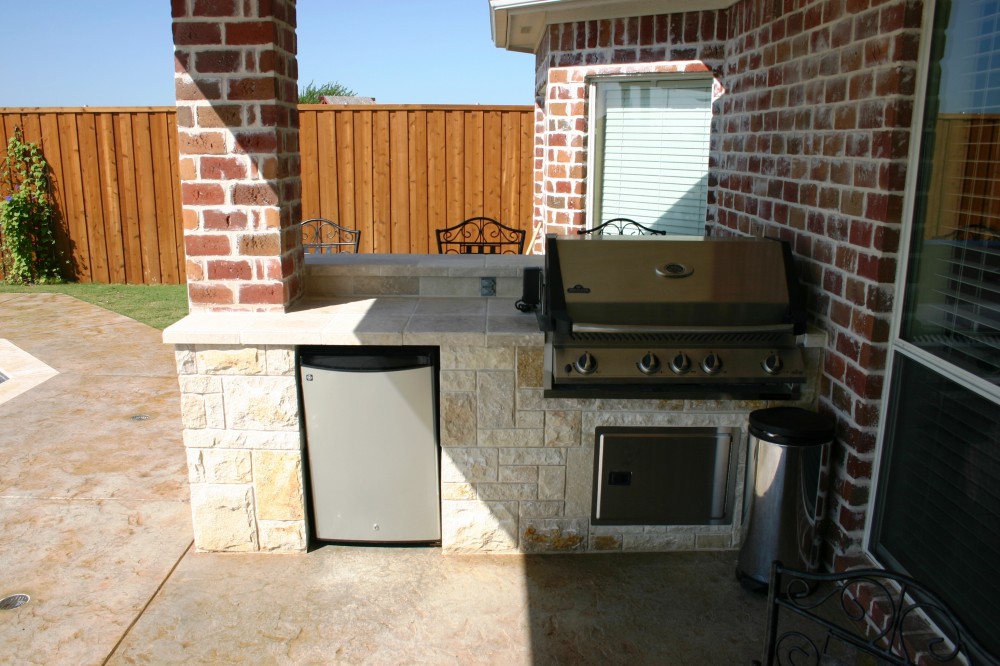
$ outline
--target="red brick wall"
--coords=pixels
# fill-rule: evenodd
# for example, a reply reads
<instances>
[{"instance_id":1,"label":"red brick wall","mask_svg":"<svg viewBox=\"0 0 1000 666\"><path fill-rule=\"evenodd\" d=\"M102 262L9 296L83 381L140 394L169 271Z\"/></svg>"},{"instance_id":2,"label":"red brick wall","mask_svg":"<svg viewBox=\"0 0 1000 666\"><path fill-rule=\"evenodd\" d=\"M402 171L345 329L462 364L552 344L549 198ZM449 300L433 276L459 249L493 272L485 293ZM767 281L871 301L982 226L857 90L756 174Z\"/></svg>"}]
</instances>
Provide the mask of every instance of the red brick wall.
<instances>
[{"instance_id":1,"label":"red brick wall","mask_svg":"<svg viewBox=\"0 0 1000 666\"><path fill-rule=\"evenodd\" d=\"M744 233L778 235L791 241L803 267L803 279L810 288L812 316L830 337L821 389L821 407L837 415L840 434L833 458L837 492L829 517L840 528L830 535L834 555L852 554L858 549L867 510L889 335L915 86L922 8L918 2L877 2L849 0L842 2L812 2L776 14L746 2L732 8L733 52L741 55L727 70L728 83L737 91L722 107L727 126L738 129L720 159L718 225ZM738 65L743 59L753 69L744 72Z\"/></svg>"},{"instance_id":2,"label":"red brick wall","mask_svg":"<svg viewBox=\"0 0 1000 666\"><path fill-rule=\"evenodd\" d=\"M189 299L192 310L281 310L302 294L303 263L299 235L293 225L301 216L298 139L295 0L172 0L176 71L177 116Z\"/></svg>"},{"instance_id":3,"label":"red brick wall","mask_svg":"<svg viewBox=\"0 0 1000 666\"><path fill-rule=\"evenodd\" d=\"M586 76L646 71L711 69L719 88L711 146L708 224L713 234L774 235L791 241L809 295L812 323L826 331L829 339L818 407L837 416L838 436L832 456L834 487L828 513L830 525L828 561L858 554L868 505L891 317L922 12L921 2L902 0L745 0L726 10L552 25L538 55L539 134L536 138L536 222L557 233L584 224L586 193Z\"/></svg>"}]
</instances>

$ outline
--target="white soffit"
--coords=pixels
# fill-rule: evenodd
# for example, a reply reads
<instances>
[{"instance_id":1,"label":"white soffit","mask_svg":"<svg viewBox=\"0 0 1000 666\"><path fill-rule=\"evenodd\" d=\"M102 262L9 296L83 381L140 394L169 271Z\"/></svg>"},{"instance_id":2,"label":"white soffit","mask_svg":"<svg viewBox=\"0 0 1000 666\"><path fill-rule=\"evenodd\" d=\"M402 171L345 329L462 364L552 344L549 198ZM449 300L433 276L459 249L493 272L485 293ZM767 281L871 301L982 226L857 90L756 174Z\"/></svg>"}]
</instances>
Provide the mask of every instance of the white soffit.
<instances>
[{"instance_id":1,"label":"white soffit","mask_svg":"<svg viewBox=\"0 0 1000 666\"><path fill-rule=\"evenodd\" d=\"M497 47L512 51L534 53L548 25L579 21L596 20L725 8L735 4L736 0L489 0L492 38Z\"/></svg>"}]
</instances>

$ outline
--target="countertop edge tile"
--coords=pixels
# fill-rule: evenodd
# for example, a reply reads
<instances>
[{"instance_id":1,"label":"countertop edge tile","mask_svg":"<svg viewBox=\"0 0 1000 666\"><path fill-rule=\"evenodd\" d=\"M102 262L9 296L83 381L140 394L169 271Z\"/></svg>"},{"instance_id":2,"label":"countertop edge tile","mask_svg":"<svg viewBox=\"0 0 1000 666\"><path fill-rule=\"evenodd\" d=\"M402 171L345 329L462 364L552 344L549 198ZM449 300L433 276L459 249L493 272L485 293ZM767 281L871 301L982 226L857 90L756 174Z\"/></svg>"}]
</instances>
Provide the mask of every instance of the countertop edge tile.
<instances>
[{"instance_id":1,"label":"countertop edge tile","mask_svg":"<svg viewBox=\"0 0 1000 666\"><path fill-rule=\"evenodd\" d=\"M426 331L410 332L406 331L402 337L404 346L429 345L460 347L486 347L486 334L482 332L440 332Z\"/></svg>"},{"instance_id":2,"label":"countertop edge tile","mask_svg":"<svg viewBox=\"0 0 1000 666\"><path fill-rule=\"evenodd\" d=\"M523 347L532 346L543 347L545 340L543 333L487 333L486 338L486 347Z\"/></svg>"}]
</instances>

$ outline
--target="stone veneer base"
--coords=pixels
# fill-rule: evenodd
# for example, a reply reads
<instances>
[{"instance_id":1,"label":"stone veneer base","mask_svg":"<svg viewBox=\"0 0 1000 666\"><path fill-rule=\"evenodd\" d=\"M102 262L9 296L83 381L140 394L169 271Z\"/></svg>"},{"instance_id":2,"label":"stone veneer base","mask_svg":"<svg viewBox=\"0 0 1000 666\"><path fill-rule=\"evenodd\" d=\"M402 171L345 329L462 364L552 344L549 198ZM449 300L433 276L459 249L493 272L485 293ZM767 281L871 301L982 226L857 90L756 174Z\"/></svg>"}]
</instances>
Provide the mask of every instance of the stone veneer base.
<instances>
[{"instance_id":1,"label":"stone veneer base","mask_svg":"<svg viewBox=\"0 0 1000 666\"><path fill-rule=\"evenodd\" d=\"M476 258L351 256L310 265L310 300L288 313L198 313L165 330L164 341L175 346L183 412L184 441L188 456L196 548L201 551L302 552L309 546L304 467L295 372L296 345L437 345L440 349L440 416L442 549L458 553L526 553L730 549L739 544L748 412L772 404L766 401L546 399L542 394L544 337L531 316L513 308L523 266L540 264L539 257ZM664 427L721 426L741 428L734 521L726 526L596 526L590 524L595 429L600 426ZM496 299L468 295L484 276L506 278ZM805 339L809 377L817 379L821 362L821 338ZM814 406L816 381L809 382L804 396L793 405Z\"/></svg>"}]
</instances>

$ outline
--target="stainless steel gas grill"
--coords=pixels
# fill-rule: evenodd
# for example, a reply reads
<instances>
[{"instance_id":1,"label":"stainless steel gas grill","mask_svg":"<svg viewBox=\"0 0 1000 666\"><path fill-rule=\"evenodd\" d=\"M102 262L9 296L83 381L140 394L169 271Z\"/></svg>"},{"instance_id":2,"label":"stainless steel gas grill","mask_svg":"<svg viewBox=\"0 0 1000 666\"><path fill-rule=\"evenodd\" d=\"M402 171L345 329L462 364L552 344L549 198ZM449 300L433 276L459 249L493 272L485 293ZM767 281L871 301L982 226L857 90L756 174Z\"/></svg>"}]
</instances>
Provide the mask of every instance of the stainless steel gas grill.
<instances>
[{"instance_id":1,"label":"stainless steel gas grill","mask_svg":"<svg viewBox=\"0 0 1000 666\"><path fill-rule=\"evenodd\" d=\"M741 238L680 240L651 237L579 237L549 235L546 239L546 261L539 323L546 332L546 397L711 398L786 399L797 397L805 378L803 358L795 337L805 329L804 309L787 244L769 239Z\"/></svg>"}]
</instances>

